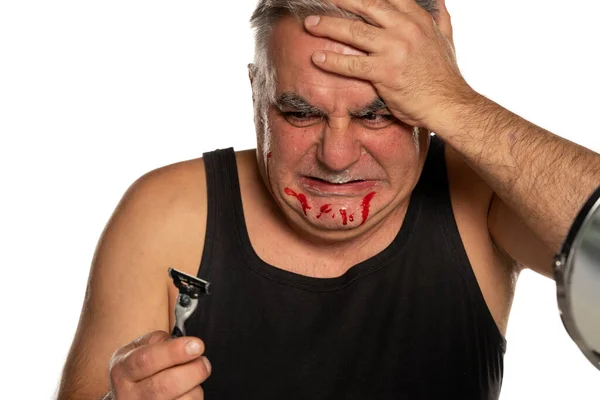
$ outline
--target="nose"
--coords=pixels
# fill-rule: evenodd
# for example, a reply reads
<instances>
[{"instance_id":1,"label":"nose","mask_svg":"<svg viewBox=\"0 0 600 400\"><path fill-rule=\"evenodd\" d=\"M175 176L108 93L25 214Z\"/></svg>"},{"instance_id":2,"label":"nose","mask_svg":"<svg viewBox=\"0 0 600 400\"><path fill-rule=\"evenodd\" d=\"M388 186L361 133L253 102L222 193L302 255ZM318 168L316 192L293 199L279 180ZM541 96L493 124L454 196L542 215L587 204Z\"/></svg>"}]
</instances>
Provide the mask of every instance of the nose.
<instances>
[{"instance_id":1,"label":"nose","mask_svg":"<svg viewBox=\"0 0 600 400\"><path fill-rule=\"evenodd\" d=\"M329 169L334 172L340 172L346 170L360 159L361 153L361 148L359 140L352 132L351 126L349 118L342 118L338 119L330 119L324 127L317 154L318 160Z\"/></svg>"}]
</instances>

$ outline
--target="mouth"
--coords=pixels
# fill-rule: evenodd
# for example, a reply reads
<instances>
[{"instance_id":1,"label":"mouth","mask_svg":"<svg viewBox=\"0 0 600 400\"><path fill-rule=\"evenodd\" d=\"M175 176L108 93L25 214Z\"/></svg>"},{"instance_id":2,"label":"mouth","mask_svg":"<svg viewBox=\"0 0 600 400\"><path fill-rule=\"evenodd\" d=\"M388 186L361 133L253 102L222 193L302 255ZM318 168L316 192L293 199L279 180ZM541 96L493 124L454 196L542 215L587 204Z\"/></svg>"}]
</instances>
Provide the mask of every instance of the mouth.
<instances>
[{"instance_id":1,"label":"mouth","mask_svg":"<svg viewBox=\"0 0 600 400\"><path fill-rule=\"evenodd\" d=\"M378 180L366 179L352 179L334 182L315 177L303 176L299 178L299 185L312 194L319 195L359 196L372 191L377 184Z\"/></svg>"},{"instance_id":2,"label":"mouth","mask_svg":"<svg viewBox=\"0 0 600 400\"><path fill-rule=\"evenodd\" d=\"M316 181L334 185L343 185L350 184L358 182L363 182L367 180L362 179L348 180L335 182L315 177L305 177L307 178Z\"/></svg>"}]
</instances>

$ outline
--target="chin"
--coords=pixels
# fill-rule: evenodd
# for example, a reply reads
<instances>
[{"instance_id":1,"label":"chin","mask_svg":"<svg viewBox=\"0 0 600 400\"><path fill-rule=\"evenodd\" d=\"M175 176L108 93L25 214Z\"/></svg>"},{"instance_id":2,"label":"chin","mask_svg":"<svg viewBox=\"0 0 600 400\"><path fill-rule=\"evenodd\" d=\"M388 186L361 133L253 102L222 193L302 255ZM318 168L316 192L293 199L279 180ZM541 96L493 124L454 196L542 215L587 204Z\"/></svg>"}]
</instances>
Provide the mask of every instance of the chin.
<instances>
[{"instance_id":1,"label":"chin","mask_svg":"<svg viewBox=\"0 0 600 400\"><path fill-rule=\"evenodd\" d=\"M330 213L324 214L318 219L314 216L308 218L300 211L293 209L291 215L287 215L286 218L293 229L310 242L316 243L320 245L342 243L356 238L373 228L380 221L376 217L376 213L363 224L360 219L353 218L350 222L350 216L346 215L346 224L341 216L336 213L335 217Z\"/></svg>"}]
</instances>

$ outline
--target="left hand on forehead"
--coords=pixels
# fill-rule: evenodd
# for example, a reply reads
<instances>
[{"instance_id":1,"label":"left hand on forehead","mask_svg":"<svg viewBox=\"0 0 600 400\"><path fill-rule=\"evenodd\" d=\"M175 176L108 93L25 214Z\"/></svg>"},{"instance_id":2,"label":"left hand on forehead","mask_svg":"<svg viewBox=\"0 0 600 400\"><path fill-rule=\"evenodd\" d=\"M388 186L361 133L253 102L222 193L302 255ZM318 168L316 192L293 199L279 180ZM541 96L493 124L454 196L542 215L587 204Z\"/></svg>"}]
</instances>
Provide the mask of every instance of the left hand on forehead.
<instances>
[{"instance_id":1,"label":"left hand on forehead","mask_svg":"<svg viewBox=\"0 0 600 400\"><path fill-rule=\"evenodd\" d=\"M415 0L331 0L339 7L363 17L367 22L334 17L321 16L317 25L309 25L313 17L305 19L305 28L314 36L329 38L366 52L365 56L347 55L329 51L320 51L313 53L313 63L323 70L354 78L370 81L395 117L410 125L432 130L444 107L463 102L473 91L463 78L457 65L453 43L450 16L443 0L438 0L439 11L434 17L418 5ZM323 53L325 57L324 62L318 62Z\"/></svg>"}]
</instances>

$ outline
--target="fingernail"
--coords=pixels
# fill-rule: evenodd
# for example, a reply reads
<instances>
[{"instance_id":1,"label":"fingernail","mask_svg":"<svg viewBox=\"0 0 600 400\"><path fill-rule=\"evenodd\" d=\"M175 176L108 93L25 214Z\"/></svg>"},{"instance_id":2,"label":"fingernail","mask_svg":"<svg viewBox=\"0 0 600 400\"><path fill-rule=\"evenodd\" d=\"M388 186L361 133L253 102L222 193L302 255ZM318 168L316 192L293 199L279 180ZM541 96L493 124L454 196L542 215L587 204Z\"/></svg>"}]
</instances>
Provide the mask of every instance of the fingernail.
<instances>
[{"instance_id":1,"label":"fingernail","mask_svg":"<svg viewBox=\"0 0 600 400\"><path fill-rule=\"evenodd\" d=\"M187 354L191 356L198 355L200 352L201 348L200 343L196 340L190 340L186 345L186 350Z\"/></svg>"},{"instance_id":2,"label":"fingernail","mask_svg":"<svg viewBox=\"0 0 600 400\"><path fill-rule=\"evenodd\" d=\"M325 53L319 52L315 52L312 57L314 62L318 63L322 63L325 61L326 57Z\"/></svg>"},{"instance_id":3,"label":"fingernail","mask_svg":"<svg viewBox=\"0 0 600 400\"><path fill-rule=\"evenodd\" d=\"M320 17L318 16L310 16L305 19L305 24L308 26L316 26L320 21Z\"/></svg>"},{"instance_id":4,"label":"fingernail","mask_svg":"<svg viewBox=\"0 0 600 400\"><path fill-rule=\"evenodd\" d=\"M205 358L203 355L202 360L204 363L206 367L208 372L210 373L211 371L212 366L211 365L209 361L206 357Z\"/></svg>"}]
</instances>

